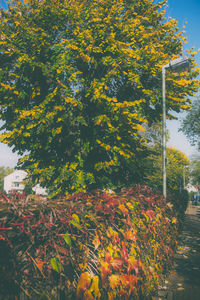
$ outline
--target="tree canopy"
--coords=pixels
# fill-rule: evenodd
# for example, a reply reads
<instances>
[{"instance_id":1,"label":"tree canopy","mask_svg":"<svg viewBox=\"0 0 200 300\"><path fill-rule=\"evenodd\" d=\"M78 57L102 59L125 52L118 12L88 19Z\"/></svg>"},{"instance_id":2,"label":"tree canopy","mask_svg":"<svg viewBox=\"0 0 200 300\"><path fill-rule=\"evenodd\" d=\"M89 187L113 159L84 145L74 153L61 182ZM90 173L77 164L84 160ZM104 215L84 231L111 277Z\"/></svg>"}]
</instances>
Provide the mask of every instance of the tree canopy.
<instances>
[{"instance_id":1,"label":"tree canopy","mask_svg":"<svg viewBox=\"0 0 200 300\"><path fill-rule=\"evenodd\" d=\"M167 147L167 190L172 192L182 190L189 180L189 171L187 167L190 165L190 161L184 153L172 147ZM148 160L149 164L149 170L147 170L147 184L155 188L162 190L163 185L162 170L162 158L161 154L157 151L158 149L157 147L154 154L150 155Z\"/></svg>"},{"instance_id":2,"label":"tree canopy","mask_svg":"<svg viewBox=\"0 0 200 300\"><path fill-rule=\"evenodd\" d=\"M191 182L195 185L199 185L200 183L200 158L199 153L198 155L194 155L192 158L191 163L191 168L190 172Z\"/></svg>"},{"instance_id":3,"label":"tree canopy","mask_svg":"<svg viewBox=\"0 0 200 300\"><path fill-rule=\"evenodd\" d=\"M200 150L200 97L194 101L193 102L191 108L186 117L183 121L181 130L185 133L189 140L192 145L196 145Z\"/></svg>"},{"instance_id":4,"label":"tree canopy","mask_svg":"<svg viewBox=\"0 0 200 300\"><path fill-rule=\"evenodd\" d=\"M0 169L0 191L4 191L4 177L5 177L14 171L13 170L13 169L9 167L5 167L1 166Z\"/></svg>"},{"instance_id":5,"label":"tree canopy","mask_svg":"<svg viewBox=\"0 0 200 300\"><path fill-rule=\"evenodd\" d=\"M151 125L155 121L160 121L162 113L161 78L161 66L182 54L182 45L185 39L182 31L178 31L177 20L165 18L165 0L155 4L152 0L75 0L27 0L23 2L11 0L7 11L1 10L0 75L0 116L4 122L1 140L11 146L21 155L26 154L19 162L18 166L31 172L34 180L40 180L41 184L52 189L58 193L79 191L87 188L128 185L142 180L144 159L148 154L148 147L145 139L140 133L144 130L143 124ZM188 96L193 95L198 87L198 80L195 79L198 74L193 57L195 53L188 51L192 67L190 72L177 73L167 72L167 114L187 108L190 102Z\"/></svg>"}]
</instances>

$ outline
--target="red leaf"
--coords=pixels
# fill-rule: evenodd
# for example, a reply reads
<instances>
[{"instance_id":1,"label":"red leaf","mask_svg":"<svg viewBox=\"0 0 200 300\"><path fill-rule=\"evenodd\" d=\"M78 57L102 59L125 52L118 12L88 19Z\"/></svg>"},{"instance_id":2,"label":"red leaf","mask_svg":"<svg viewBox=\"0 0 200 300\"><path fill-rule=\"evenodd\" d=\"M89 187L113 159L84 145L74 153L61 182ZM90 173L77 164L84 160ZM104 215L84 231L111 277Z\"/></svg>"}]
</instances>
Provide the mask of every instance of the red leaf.
<instances>
[{"instance_id":1,"label":"red leaf","mask_svg":"<svg viewBox=\"0 0 200 300\"><path fill-rule=\"evenodd\" d=\"M105 262L110 262L112 257L111 256L109 252L107 252L105 258Z\"/></svg>"},{"instance_id":2,"label":"red leaf","mask_svg":"<svg viewBox=\"0 0 200 300\"><path fill-rule=\"evenodd\" d=\"M127 240L136 241L137 239L137 237L135 231L134 233L131 231L127 231L125 239L126 237Z\"/></svg>"}]
</instances>

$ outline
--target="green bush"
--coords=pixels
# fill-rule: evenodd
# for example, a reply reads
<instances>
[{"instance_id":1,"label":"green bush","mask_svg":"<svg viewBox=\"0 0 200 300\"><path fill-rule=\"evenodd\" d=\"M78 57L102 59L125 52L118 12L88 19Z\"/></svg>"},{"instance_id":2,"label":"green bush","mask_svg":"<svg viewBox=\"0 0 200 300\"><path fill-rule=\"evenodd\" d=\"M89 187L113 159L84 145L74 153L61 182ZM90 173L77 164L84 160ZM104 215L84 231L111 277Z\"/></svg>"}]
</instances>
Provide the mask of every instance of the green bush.
<instances>
[{"instance_id":1,"label":"green bush","mask_svg":"<svg viewBox=\"0 0 200 300\"><path fill-rule=\"evenodd\" d=\"M98 191L88 194L81 193L62 199L45 201L34 198L27 203L25 199L15 199L7 205L7 211L1 219L1 248L6 246L11 253L6 262L12 265L13 271L9 273L9 282L14 282L21 290L25 294L34 299L76 299L140 299L150 296L160 282L161 274L167 270L177 244L177 222L170 203L165 203L161 195L157 194L147 187L136 186L135 188L125 189L117 194L109 194ZM13 299L8 285L3 293L7 299ZM0 271L5 275L5 268Z\"/></svg>"},{"instance_id":2,"label":"green bush","mask_svg":"<svg viewBox=\"0 0 200 300\"><path fill-rule=\"evenodd\" d=\"M175 211L178 218L180 222L181 223L182 223L184 216L186 210L189 202L189 194L187 190L180 190L182 191L177 190L172 193L169 193L168 198L167 196L169 203L170 201L173 205L174 211Z\"/></svg>"}]
</instances>

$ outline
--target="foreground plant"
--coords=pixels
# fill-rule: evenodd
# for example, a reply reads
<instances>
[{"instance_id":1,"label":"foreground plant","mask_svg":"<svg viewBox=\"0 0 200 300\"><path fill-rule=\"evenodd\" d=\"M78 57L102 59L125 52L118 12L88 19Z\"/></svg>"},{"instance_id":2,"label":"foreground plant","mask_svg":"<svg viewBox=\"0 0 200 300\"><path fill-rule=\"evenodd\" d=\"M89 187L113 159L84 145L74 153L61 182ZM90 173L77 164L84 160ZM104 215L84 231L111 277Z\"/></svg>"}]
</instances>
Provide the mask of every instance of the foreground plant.
<instances>
[{"instance_id":1,"label":"foreground plant","mask_svg":"<svg viewBox=\"0 0 200 300\"><path fill-rule=\"evenodd\" d=\"M31 297L59 297L65 299L138 299L149 296L157 286L161 278L161 274L167 270L176 247L177 227L177 222L170 204L165 204L162 197L146 187L139 187L123 190L117 194L107 194L100 191L89 194L78 193L65 199L46 202L32 200L32 203L27 203L23 200L13 201L13 204L8 205L8 210L1 224L1 245L8 248L11 253L9 263L13 262L13 271L10 278L22 291ZM4 285L4 294L9 293Z\"/></svg>"}]
</instances>

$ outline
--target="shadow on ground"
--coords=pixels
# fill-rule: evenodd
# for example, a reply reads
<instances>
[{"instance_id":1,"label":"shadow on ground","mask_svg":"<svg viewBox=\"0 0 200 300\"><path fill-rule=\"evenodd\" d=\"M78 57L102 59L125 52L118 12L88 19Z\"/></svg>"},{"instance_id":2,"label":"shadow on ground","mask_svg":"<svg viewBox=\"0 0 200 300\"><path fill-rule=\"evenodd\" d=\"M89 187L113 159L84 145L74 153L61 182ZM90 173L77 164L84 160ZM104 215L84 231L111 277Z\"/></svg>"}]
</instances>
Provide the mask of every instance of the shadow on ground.
<instances>
[{"instance_id":1,"label":"shadow on ground","mask_svg":"<svg viewBox=\"0 0 200 300\"><path fill-rule=\"evenodd\" d=\"M200 208L189 205L185 217L184 223L184 227L180 238L178 250L176 254L174 263L172 269L163 286L159 287L158 295L152 299L182 300L200 300Z\"/></svg>"}]
</instances>

